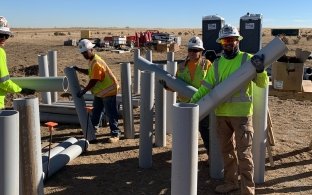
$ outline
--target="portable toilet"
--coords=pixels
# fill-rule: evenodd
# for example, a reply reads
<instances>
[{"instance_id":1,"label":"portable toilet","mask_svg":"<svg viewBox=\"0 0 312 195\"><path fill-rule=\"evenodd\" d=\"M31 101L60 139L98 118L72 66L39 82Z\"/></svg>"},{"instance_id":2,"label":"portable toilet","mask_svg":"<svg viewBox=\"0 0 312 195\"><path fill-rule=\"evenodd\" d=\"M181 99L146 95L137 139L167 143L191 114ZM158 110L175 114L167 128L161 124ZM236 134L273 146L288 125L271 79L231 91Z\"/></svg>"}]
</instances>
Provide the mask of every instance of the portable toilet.
<instances>
[{"instance_id":1,"label":"portable toilet","mask_svg":"<svg viewBox=\"0 0 312 195\"><path fill-rule=\"evenodd\" d=\"M252 53L252 54L256 53L261 49L262 45L262 14L253 14L247 13L247 14L241 17L240 20L240 33L242 37L243 35L243 40L240 41L240 50L245 52Z\"/></svg>"},{"instance_id":2,"label":"portable toilet","mask_svg":"<svg viewBox=\"0 0 312 195\"><path fill-rule=\"evenodd\" d=\"M220 44L215 41L218 39L219 32L220 30L223 26L225 22L224 23L224 18L221 17L217 15L210 15L208 16L204 16L202 20L202 31L203 45L206 51L209 50L214 50L216 54L217 53L220 53L222 50L222 48Z\"/></svg>"}]
</instances>

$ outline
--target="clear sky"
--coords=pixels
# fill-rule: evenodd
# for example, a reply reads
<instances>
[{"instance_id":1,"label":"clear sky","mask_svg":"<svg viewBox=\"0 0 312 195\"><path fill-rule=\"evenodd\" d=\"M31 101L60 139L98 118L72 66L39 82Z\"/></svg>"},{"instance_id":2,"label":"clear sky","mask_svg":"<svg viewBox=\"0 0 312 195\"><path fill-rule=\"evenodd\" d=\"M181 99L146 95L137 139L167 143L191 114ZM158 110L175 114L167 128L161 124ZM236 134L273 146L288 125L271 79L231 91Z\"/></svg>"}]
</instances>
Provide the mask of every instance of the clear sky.
<instances>
[{"instance_id":1,"label":"clear sky","mask_svg":"<svg viewBox=\"0 0 312 195\"><path fill-rule=\"evenodd\" d=\"M274 27L287 27L312 28L312 0L257 0L191 0L144 0L62 0L1 0L0 7L0 15L5 16L12 28L25 27L30 27L34 28L41 27L126 27L134 28L136 27L149 28L201 28L202 24L202 17L210 15L218 15L224 18L226 23L238 26L240 18L248 12L254 14L263 14L263 27L273 28Z\"/></svg>"}]
</instances>

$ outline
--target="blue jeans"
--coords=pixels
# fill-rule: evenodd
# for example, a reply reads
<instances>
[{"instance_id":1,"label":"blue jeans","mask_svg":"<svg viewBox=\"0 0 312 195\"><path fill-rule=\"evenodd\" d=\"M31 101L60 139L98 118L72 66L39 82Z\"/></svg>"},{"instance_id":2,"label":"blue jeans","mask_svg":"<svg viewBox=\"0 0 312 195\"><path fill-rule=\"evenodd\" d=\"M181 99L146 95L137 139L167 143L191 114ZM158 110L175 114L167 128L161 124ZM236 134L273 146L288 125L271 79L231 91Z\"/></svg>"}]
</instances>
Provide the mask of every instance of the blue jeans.
<instances>
[{"instance_id":1,"label":"blue jeans","mask_svg":"<svg viewBox=\"0 0 312 195\"><path fill-rule=\"evenodd\" d=\"M109 120L109 126L111 131L111 135L114 136L119 136L121 132L120 133L120 129L118 127L118 115L116 103L116 96L111 96L107 97L103 97L103 98L98 97L94 97L93 106L93 110L91 119L92 123L94 126L98 126L103 117L105 117L104 112L105 110L105 113L107 116Z\"/></svg>"},{"instance_id":2,"label":"blue jeans","mask_svg":"<svg viewBox=\"0 0 312 195\"><path fill-rule=\"evenodd\" d=\"M209 154L209 115L207 116L199 122L199 131L201 135L204 145L205 149L206 148L208 156Z\"/></svg>"}]
</instances>

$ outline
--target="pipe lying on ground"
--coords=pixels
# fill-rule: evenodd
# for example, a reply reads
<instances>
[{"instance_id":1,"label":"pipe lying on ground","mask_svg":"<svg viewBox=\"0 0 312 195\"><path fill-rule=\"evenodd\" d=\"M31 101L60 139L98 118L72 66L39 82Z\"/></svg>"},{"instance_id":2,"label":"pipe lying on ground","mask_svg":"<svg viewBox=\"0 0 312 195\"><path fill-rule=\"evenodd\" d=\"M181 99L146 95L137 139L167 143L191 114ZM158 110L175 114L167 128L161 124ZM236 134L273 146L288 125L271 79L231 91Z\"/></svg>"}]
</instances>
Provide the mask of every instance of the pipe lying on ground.
<instances>
[{"instance_id":1,"label":"pipe lying on ground","mask_svg":"<svg viewBox=\"0 0 312 195\"><path fill-rule=\"evenodd\" d=\"M236 92L243 86L247 83L254 79L256 75L256 71L254 66L252 65L250 61L247 61L235 72L225 80L219 84L212 90L206 95L200 99L197 103L199 106L199 112L200 120L206 116L216 107L230 97ZM266 67L267 67L278 59L285 54L288 49L285 45L280 39L281 38L276 37L270 42L262 49L254 55L258 55L265 54L265 59L264 63Z\"/></svg>"},{"instance_id":2,"label":"pipe lying on ground","mask_svg":"<svg viewBox=\"0 0 312 195\"><path fill-rule=\"evenodd\" d=\"M57 155L69 147L79 141L75 138L72 137L59 144L50 151L50 159ZM49 152L47 152L42 155L42 162L43 172L47 172L49 161L48 163L49 156ZM51 165L51 160L50 162L50 167Z\"/></svg>"},{"instance_id":3,"label":"pipe lying on ground","mask_svg":"<svg viewBox=\"0 0 312 195\"><path fill-rule=\"evenodd\" d=\"M70 115L77 115L76 109L75 108L73 104L72 105L68 104L69 105L63 104L65 105L61 105L54 103L52 104L40 104L39 107L40 112L53 113L63 114Z\"/></svg>"},{"instance_id":4,"label":"pipe lying on ground","mask_svg":"<svg viewBox=\"0 0 312 195\"><path fill-rule=\"evenodd\" d=\"M166 71L159 68L154 64L145 59L139 56L136 62L137 66L140 70L147 70L155 72L156 76L161 79L165 81L166 81L167 86L177 92L181 95L185 97L191 98L193 95L197 90L197 89L181 80L170 74Z\"/></svg>"},{"instance_id":5,"label":"pipe lying on ground","mask_svg":"<svg viewBox=\"0 0 312 195\"><path fill-rule=\"evenodd\" d=\"M43 171L43 176L45 180L54 174L66 165L67 163L76 158L84 151L85 145L88 149L89 143L89 142L84 139L80 139L80 140L67 148L50 159L49 175L46 175L46 170Z\"/></svg>"},{"instance_id":6,"label":"pipe lying on ground","mask_svg":"<svg viewBox=\"0 0 312 195\"><path fill-rule=\"evenodd\" d=\"M50 150L50 158L52 158L53 157L67 148L78 141L76 138L72 137L69 138L63 142L60 143L56 146ZM44 163L48 161L49 151L42 154L42 163Z\"/></svg>"},{"instance_id":7,"label":"pipe lying on ground","mask_svg":"<svg viewBox=\"0 0 312 195\"><path fill-rule=\"evenodd\" d=\"M53 91L65 92L67 91L69 86L68 82L67 77L61 76L59 77L12 77L10 78L11 80L22 88L27 88L35 90L38 92L55 92Z\"/></svg>"},{"instance_id":8,"label":"pipe lying on ground","mask_svg":"<svg viewBox=\"0 0 312 195\"><path fill-rule=\"evenodd\" d=\"M64 114L56 113L40 112L40 120L41 122L52 121L59 123L70 124L80 124L79 118L78 118L77 114L75 115Z\"/></svg>"},{"instance_id":9,"label":"pipe lying on ground","mask_svg":"<svg viewBox=\"0 0 312 195\"><path fill-rule=\"evenodd\" d=\"M20 188L23 194L37 194L39 195L44 194L43 190L43 186L41 152L41 137L40 130L39 107L39 102L37 97L33 98L19 98L13 100L13 108L19 112L20 142L19 141L20 151Z\"/></svg>"},{"instance_id":10,"label":"pipe lying on ground","mask_svg":"<svg viewBox=\"0 0 312 195\"><path fill-rule=\"evenodd\" d=\"M19 121L19 112L14 110L0 110L0 195L19 195L19 164L20 160L19 155Z\"/></svg>"}]
</instances>

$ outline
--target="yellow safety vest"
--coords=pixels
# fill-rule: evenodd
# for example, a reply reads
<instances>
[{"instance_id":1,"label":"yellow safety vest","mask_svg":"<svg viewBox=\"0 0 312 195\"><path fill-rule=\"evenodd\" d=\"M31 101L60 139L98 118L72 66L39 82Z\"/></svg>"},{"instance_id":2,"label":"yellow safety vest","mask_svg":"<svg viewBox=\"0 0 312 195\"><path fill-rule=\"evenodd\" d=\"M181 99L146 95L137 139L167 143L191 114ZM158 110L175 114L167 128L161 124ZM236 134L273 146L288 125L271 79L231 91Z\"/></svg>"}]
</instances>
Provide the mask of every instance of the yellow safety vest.
<instances>
[{"instance_id":1,"label":"yellow safety vest","mask_svg":"<svg viewBox=\"0 0 312 195\"><path fill-rule=\"evenodd\" d=\"M88 74L89 72L89 78L91 78L92 73L94 65L97 63L101 65L105 71L103 80L97 82L95 86L91 89L91 93L95 96L100 97L106 97L116 95L118 91L119 87L118 82L116 78L109 67L107 65L103 59L97 55L95 54L94 58L91 61L90 60Z\"/></svg>"},{"instance_id":2,"label":"yellow safety vest","mask_svg":"<svg viewBox=\"0 0 312 195\"><path fill-rule=\"evenodd\" d=\"M211 67L211 63L209 60L202 58L200 58L197 63L193 79L192 80L188 64L189 60L187 60L179 64L178 63L178 68L177 72L176 77L182 80L188 84L196 88L197 89L201 86L201 82L205 77L209 68ZM183 97L178 95L178 101L181 102L187 102L191 99L189 98Z\"/></svg>"},{"instance_id":3,"label":"yellow safety vest","mask_svg":"<svg viewBox=\"0 0 312 195\"><path fill-rule=\"evenodd\" d=\"M12 81L10 79L9 72L7 66L6 54L4 49L0 47L0 109L3 109L5 106L5 97L7 93L16 93L21 91L22 89L16 84Z\"/></svg>"}]
</instances>

